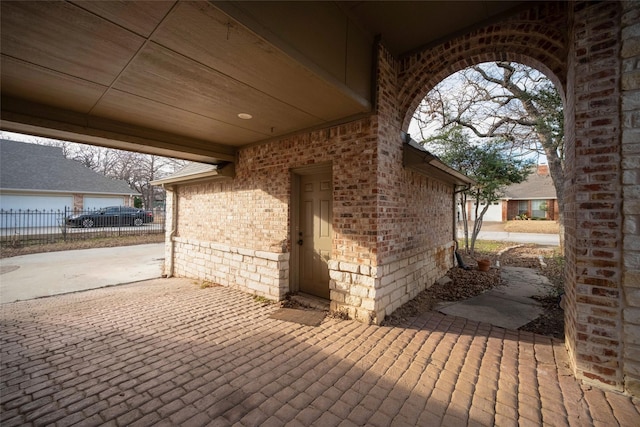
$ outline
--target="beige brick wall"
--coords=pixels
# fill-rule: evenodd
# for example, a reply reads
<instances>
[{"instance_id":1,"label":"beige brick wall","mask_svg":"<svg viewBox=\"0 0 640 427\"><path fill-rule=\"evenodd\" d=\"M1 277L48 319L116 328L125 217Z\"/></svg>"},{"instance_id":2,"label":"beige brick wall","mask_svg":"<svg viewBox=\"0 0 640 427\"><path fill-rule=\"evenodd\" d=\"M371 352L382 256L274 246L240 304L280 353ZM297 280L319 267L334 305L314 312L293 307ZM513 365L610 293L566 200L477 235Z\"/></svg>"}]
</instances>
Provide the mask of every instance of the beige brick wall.
<instances>
[{"instance_id":1,"label":"beige brick wall","mask_svg":"<svg viewBox=\"0 0 640 427\"><path fill-rule=\"evenodd\" d=\"M376 138L370 136L376 123L375 118L368 118L349 124L241 150L234 180L183 185L169 192L168 207L177 193L177 225L172 245L167 245L167 259L173 260L173 275L208 280L273 299L282 299L289 289L290 216L291 169L315 163L332 162L334 189L334 241L330 266L332 278L356 274L348 280L331 280L333 309L345 311L358 320L380 322L390 312L389 303L395 308L441 277L450 265L452 241L452 189L447 185L404 170L401 163L401 140L399 136L389 148L398 160L385 165L388 169L381 174L392 176L398 186L395 192L389 183L385 195L376 190ZM377 271L389 271L401 280L393 284L380 281ZM383 237L375 235L380 227L385 229ZM368 287L366 298L359 286ZM439 260L428 260L437 253Z\"/></svg>"},{"instance_id":2,"label":"beige brick wall","mask_svg":"<svg viewBox=\"0 0 640 427\"><path fill-rule=\"evenodd\" d=\"M291 190L291 169L315 164L332 163L334 198L333 202L334 216L333 230L334 234L333 257L339 260L370 265L375 264L376 224L371 222L376 206L375 175L371 172L375 165L376 148L375 125L370 117L347 124L243 149L239 152L235 179L227 181L179 186L177 236L182 238L217 242L233 247L240 247L268 252L288 252L291 248L289 229Z\"/></svg>"},{"instance_id":3,"label":"beige brick wall","mask_svg":"<svg viewBox=\"0 0 640 427\"><path fill-rule=\"evenodd\" d=\"M576 57L572 50L568 57L568 69L566 95L564 112L565 130L565 176L564 191L565 203L564 222L565 234L564 238L565 244L565 302L564 306L565 320L565 345L568 351L571 364L575 360L577 336L576 323L576 296L575 292L576 286L576 220L575 216L576 206L575 189L571 177L576 174L575 160L576 154L575 148L576 98ZM570 30L569 46L575 46L575 33Z\"/></svg>"},{"instance_id":4,"label":"beige brick wall","mask_svg":"<svg viewBox=\"0 0 640 427\"><path fill-rule=\"evenodd\" d=\"M379 54L377 109L379 113L378 201L378 258L374 310L370 315L373 322L380 322L386 316L430 286L453 266L454 231L453 226L454 211L453 196L454 186L407 170L402 166L403 152L401 140L402 116L397 95L400 85L398 79L398 62L381 47Z\"/></svg>"},{"instance_id":5,"label":"beige brick wall","mask_svg":"<svg viewBox=\"0 0 640 427\"><path fill-rule=\"evenodd\" d=\"M168 204L177 195L177 223L172 245L167 246L167 259L173 259L173 274L210 281L276 300L282 299L289 290L289 255L291 248L290 227L291 169L314 164L331 163L333 172L334 241L332 251L332 259L367 266L375 264L375 223L371 223L376 207L375 176L371 171L375 163L376 143L374 122L370 117L348 124L251 147L240 150L236 167L236 176L233 180L182 185L172 192Z\"/></svg>"},{"instance_id":6,"label":"beige brick wall","mask_svg":"<svg viewBox=\"0 0 640 427\"><path fill-rule=\"evenodd\" d=\"M379 95L378 114L346 124L240 149L234 180L179 185L166 200L169 206L177 196L177 224L167 231L172 242L167 248L167 274L208 280L273 299L282 299L289 289L291 239L290 232L292 169L315 164L331 164L333 175L333 241L330 268L332 309L348 312L350 316L364 322L381 322L385 316L442 276L452 264L453 226L452 186L405 170L402 164L402 144L399 115L394 99L396 66L394 59L380 46Z\"/></svg>"}]
</instances>

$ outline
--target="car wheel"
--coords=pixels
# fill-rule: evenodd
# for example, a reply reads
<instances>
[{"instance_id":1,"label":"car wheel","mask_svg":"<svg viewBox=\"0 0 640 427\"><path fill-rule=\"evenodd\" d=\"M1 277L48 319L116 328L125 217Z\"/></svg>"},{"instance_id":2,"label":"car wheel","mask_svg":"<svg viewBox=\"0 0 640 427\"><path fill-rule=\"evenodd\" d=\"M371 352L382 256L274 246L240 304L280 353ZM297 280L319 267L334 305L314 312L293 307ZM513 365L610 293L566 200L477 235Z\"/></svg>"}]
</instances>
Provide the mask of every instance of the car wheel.
<instances>
[{"instance_id":1,"label":"car wheel","mask_svg":"<svg viewBox=\"0 0 640 427\"><path fill-rule=\"evenodd\" d=\"M135 218L133 222L133 225L136 226L142 226L143 224L143 219L141 218Z\"/></svg>"},{"instance_id":2,"label":"car wheel","mask_svg":"<svg viewBox=\"0 0 640 427\"><path fill-rule=\"evenodd\" d=\"M85 228L90 228L94 226L94 222L92 219L88 218L82 220L82 226Z\"/></svg>"}]
</instances>

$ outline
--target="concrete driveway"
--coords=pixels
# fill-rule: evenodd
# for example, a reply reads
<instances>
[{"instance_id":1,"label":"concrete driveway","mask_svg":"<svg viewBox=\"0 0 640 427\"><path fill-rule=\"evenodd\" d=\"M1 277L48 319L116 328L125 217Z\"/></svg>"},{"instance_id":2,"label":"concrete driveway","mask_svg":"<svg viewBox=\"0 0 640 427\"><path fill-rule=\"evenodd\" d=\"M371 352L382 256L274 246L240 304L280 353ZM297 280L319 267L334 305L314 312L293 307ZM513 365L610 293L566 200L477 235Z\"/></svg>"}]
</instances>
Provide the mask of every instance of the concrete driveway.
<instances>
[{"instance_id":1,"label":"concrete driveway","mask_svg":"<svg viewBox=\"0 0 640 427\"><path fill-rule=\"evenodd\" d=\"M54 252L36 254L0 259L0 302L5 303L55 295L156 278L160 278L164 256L164 243L151 244Z\"/></svg>"}]
</instances>

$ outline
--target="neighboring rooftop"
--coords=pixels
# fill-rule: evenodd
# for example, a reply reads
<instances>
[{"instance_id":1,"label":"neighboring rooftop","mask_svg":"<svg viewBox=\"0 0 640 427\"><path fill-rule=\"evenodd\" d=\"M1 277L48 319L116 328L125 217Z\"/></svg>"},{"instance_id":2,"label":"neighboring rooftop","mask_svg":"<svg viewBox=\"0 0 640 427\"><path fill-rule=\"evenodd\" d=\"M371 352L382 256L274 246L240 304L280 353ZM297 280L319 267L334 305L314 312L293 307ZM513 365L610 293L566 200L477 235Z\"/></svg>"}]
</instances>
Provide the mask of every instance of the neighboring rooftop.
<instances>
[{"instance_id":1,"label":"neighboring rooftop","mask_svg":"<svg viewBox=\"0 0 640 427\"><path fill-rule=\"evenodd\" d=\"M0 140L0 190L12 190L109 194L138 195L137 191L131 189L125 181L112 179L98 173L84 166L78 162L64 157L62 148L7 140Z\"/></svg>"},{"instance_id":2,"label":"neighboring rooftop","mask_svg":"<svg viewBox=\"0 0 640 427\"><path fill-rule=\"evenodd\" d=\"M524 182L517 184L512 184L505 189L503 199L525 200L538 199L556 199L557 197L553 181L548 172L548 167L545 165L541 165L533 172L532 172Z\"/></svg>"}]
</instances>

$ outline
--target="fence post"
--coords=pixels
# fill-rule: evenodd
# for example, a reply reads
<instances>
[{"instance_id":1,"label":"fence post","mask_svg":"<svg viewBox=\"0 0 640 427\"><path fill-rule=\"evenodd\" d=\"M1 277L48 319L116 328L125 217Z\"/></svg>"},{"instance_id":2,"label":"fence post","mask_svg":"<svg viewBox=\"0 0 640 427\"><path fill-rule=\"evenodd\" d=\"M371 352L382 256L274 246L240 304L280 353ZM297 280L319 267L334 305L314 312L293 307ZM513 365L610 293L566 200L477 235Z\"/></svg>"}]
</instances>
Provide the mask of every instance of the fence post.
<instances>
[{"instance_id":1,"label":"fence post","mask_svg":"<svg viewBox=\"0 0 640 427\"><path fill-rule=\"evenodd\" d=\"M67 210L67 206L65 206L64 209L62 221L61 226L61 230L63 238L63 240L66 244L67 240L67 223L66 219L68 215Z\"/></svg>"}]
</instances>

